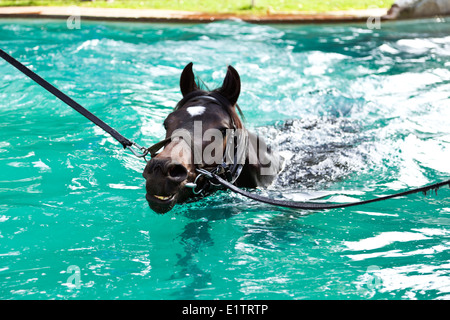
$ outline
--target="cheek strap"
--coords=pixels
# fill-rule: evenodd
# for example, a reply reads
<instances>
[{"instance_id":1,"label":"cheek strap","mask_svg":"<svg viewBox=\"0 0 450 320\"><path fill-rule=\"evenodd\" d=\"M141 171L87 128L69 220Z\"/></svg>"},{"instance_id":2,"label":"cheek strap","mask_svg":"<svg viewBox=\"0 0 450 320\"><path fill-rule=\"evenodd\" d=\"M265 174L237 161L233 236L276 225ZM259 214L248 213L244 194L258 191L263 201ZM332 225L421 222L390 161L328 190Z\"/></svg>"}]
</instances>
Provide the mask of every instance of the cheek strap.
<instances>
[{"instance_id":1,"label":"cheek strap","mask_svg":"<svg viewBox=\"0 0 450 320\"><path fill-rule=\"evenodd\" d=\"M158 153L159 150L167 145L171 140L171 138L166 138L168 139L165 139L156 143L147 149L148 153L150 154L151 158L155 157Z\"/></svg>"}]
</instances>

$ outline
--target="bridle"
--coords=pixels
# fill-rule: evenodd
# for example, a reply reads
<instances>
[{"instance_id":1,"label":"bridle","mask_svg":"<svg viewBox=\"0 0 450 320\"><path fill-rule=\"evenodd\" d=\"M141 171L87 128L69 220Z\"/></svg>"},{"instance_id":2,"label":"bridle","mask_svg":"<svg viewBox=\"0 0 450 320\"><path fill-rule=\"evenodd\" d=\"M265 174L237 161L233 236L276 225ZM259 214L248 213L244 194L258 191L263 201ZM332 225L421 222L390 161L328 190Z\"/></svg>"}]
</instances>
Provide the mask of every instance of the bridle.
<instances>
[{"instance_id":1,"label":"bridle","mask_svg":"<svg viewBox=\"0 0 450 320\"><path fill-rule=\"evenodd\" d=\"M222 160L219 165L212 166L200 164L195 165L195 171L198 173L193 182L186 183L185 187L190 188L195 196L203 196L213 189L217 189L223 187L221 183L216 183L211 179L212 175L219 176L230 184L234 184L237 180L242 172L247 154L248 146L248 136L246 130L239 130L230 114L232 124L230 129L227 130L226 141L226 145ZM178 103L175 109L181 108L190 101L198 99L209 100L221 106L226 110L232 105L224 96L217 92L194 91L189 94ZM169 137L154 144L146 150L152 159L157 155L159 150L165 147L172 139Z\"/></svg>"}]
</instances>

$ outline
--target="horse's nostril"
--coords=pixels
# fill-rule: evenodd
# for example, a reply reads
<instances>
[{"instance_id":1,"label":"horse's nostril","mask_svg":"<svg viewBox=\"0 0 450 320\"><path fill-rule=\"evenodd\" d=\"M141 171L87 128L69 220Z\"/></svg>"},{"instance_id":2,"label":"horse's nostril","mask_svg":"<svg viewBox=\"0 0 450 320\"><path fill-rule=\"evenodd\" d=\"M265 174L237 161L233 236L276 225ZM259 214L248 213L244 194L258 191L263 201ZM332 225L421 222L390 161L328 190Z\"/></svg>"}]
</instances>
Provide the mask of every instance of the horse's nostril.
<instances>
[{"instance_id":1,"label":"horse's nostril","mask_svg":"<svg viewBox=\"0 0 450 320\"><path fill-rule=\"evenodd\" d=\"M183 181L187 178L187 174L188 174L187 170L183 165L179 164L173 164L169 167L168 172L168 176L174 180L179 182Z\"/></svg>"}]
</instances>

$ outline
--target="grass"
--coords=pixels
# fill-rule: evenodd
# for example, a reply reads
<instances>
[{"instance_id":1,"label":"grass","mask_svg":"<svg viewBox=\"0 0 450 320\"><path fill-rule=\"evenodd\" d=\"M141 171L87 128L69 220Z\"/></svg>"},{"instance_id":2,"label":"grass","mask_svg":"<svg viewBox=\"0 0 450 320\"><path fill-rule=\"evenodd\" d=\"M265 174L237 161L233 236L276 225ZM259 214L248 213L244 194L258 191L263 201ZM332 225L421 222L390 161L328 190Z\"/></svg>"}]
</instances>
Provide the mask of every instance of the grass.
<instances>
[{"instance_id":1,"label":"grass","mask_svg":"<svg viewBox=\"0 0 450 320\"><path fill-rule=\"evenodd\" d=\"M320 12L356 9L387 8L391 6L394 0L296 0L254 0L255 6L252 6L252 0L149 0L101 0L91 1L69 0L0 0L0 6L65 6L74 5L86 7L115 8L163 9L176 10L208 12L215 13L255 13L278 12Z\"/></svg>"}]
</instances>

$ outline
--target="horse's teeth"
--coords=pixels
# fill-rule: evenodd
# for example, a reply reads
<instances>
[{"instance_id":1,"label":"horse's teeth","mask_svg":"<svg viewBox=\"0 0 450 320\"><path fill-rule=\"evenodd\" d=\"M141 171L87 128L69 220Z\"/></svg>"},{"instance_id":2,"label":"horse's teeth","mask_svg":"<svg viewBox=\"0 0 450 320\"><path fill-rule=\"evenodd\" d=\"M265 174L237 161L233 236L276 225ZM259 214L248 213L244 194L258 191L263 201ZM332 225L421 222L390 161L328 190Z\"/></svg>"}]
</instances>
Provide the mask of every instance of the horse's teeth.
<instances>
[{"instance_id":1,"label":"horse's teeth","mask_svg":"<svg viewBox=\"0 0 450 320\"><path fill-rule=\"evenodd\" d=\"M171 198L171 196L164 196L154 195L155 198L162 200L167 200Z\"/></svg>"}]
</instances>

